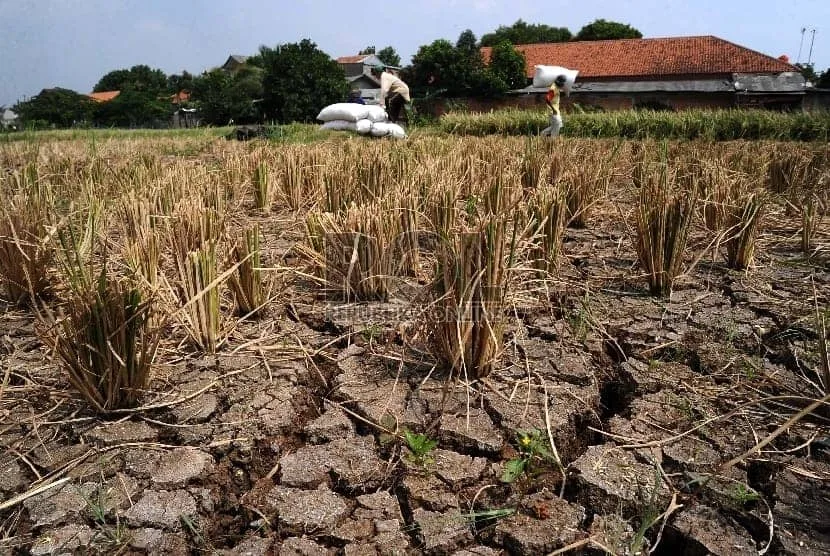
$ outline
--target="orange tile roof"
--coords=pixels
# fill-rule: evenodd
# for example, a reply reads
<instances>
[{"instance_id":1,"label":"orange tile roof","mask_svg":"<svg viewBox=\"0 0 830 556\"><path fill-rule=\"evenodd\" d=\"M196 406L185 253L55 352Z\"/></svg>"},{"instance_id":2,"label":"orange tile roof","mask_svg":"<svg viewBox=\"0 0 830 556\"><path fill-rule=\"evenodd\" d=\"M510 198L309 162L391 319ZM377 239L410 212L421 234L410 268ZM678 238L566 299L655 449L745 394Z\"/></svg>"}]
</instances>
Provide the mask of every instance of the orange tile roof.
<instances>
[{"instance_id":1,"label":"orange tile roof","mask_svg":"<svg viewBox=\"0 0 830 556\"><path fill-rule=\"evenodd\" d=\"M360 63L370 56L368 55L356 55L354 56L345 56L337 58L336 62L343 64Z\"/></svg>"},{"instance_id":2,"label":"orange tile roof","mask_svg":"<svg viewBox=\"0 0 830 556\"><path fill-rule=\"evenodd\" d=\"M799 71L795 67L786 62L713 36L693 36L668 38L632 39L517 45L516 49L525 53L527 76L532 78L536 65L557 65L579 70L579 78L647 77L741 73L774 73ZM481 48L484 60L489 60L490 47Z\"/></svg>"},{"instance_id":3,"label":"orange tile roof","mask_svg":"<svg viewBox=\"0 0 830 556\"><path fill-rule=\"evenodd\" d=\"M190 95L191 95L190 91L182 90L175 94L170 96L172 104L178 104L190 101Z\"/></svg>"},{"instance_id":4,"label":"orange tile roof","mask_svg":"<svg viewBox=\"0 0 830 556\"><path fill-rule=\"evenodd\" d=\"M120 91L106 91L102 92L94 92L86 95L94 101L100 103L107 102L112 100L120 94Z\"/></svg>"}]
</instances>

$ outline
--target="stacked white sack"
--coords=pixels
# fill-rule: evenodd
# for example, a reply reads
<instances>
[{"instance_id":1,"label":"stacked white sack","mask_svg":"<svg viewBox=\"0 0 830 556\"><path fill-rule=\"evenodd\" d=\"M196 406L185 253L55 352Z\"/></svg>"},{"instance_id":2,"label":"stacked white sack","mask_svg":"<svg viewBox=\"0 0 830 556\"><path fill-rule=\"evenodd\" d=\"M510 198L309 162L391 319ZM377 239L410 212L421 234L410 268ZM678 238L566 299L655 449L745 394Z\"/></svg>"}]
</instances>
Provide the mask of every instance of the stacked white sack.
<instances>
[{"instance_id":1,"label":"stacked white sack","mask_svg":"<svg viewBox=\"0 0 830 556\"><path fill-rule=\"evenodd\" d=\"M365 117L372 122L385 122L388 120L388 116L385 110L381 106L377 105L368 105L368 115Z\"/></svg>"},{"instance_id":2,"label":"stacked white sack","mask_svg":"<svg viewBox=\"0 0 830 556\"><path fill-rule=\"evenodd\" d=\"M321 129L325 130L338 131L357 131L356 123L351 121L341 120L331 120L333 121L328 121L321 125Z\"/></svg>"},{"instance_id":3,"label":"stacked white sack","mask_svg":"<svg viewBox=\"0 0 830 556\"><path fill-rule=\"evenodd\" d=\"M337 103L324 107L316 118L321 121L326 122L341 120L340 121L356 122L362 119L368 118L370 106L353 103Z\"/></svg>"},{"instance_id":4,"label":"stacked white sack","mask_svg":"<svg viewBox=\"0 0 830 556\"><path fill-rule=\"evenodd\" d=\"M562 89L568 94L578 75L578 70L573 70L559 66L536 65L533 81L533 87L540 88L546 88L551 86L557 77L561 75L565 77L566 81Z\"/></svg>"},{"instance_id":5,"label":"stacked white sack","mask_svg":"<svg viewBox=\"0 0 830 556\"><path fill-rule=\"evenodd\" d=\"M382 137L389 136L397 139L406 138L406 131L398 124L386 122L376 122L372 124L371 131L371 135L377 137Z\"/></svg>"},{"instance_id":6,"label":"stacked white sack","mask_svg":"<svg viewBox=\"0 0 830 556\"><path fill-rule=\"evenodd\" d=\"M355 125L356 129L355 129L358 134L365 135L370 134L373 122L369 119L362 119L357 121Z\"/></svg>"}]
</instances>

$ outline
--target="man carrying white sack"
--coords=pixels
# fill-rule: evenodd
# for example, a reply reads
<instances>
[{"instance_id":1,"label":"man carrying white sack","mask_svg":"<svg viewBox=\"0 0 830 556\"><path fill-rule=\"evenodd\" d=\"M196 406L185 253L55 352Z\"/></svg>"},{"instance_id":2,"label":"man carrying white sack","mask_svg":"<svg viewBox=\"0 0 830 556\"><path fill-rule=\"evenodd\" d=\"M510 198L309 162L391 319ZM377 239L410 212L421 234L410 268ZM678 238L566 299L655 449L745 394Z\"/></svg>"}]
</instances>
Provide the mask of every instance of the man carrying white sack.
<instances>
[{"instance_id":1,"label":"man carrying white sack","mask_svg":"<svg viewBox=\"0 0 830 556\"><path fill-rule=\"evenodd\" d=\"M384 65L377 65L372 68L372 72L375 76L380 77L381 86L380 101L381 106L385 107L391 123L398 123L401 119L401 114L404 108L405 104L411 101L408 86L398 77L385 69Z\"/></svg>"},{"instance_id":2,"label":"man carrying white sack","mask_svg":"<svg viewBox=\"0 0 830 556\"><path fill-rule=\"evenodd\" d=\"M557 137L563 124L560 112L560 108L561 88L566 84L566 77L559 74L551 85L546 95L546 103L551 111L550 120L550 125L540 133L544 136Z\"/></svg>"}]
</instances>

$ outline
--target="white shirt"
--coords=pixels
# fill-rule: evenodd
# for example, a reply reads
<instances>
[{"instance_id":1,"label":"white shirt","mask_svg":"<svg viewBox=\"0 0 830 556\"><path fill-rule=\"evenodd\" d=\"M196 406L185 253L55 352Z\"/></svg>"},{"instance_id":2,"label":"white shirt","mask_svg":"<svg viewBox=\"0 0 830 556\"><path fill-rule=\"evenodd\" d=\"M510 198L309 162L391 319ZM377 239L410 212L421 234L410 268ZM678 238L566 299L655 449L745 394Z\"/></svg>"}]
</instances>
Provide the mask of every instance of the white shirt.
<instances>
[{"instance_id":1,"label":"white shirt","mask_svg":"<svg viewBox=\"0 0 830 556\"><path fill-rule=\"evenodd\" d=\"M407 102L411 101L408 87L400 78L389 72L384 71L381 75L381 91L380 98L381 106L385 105L385 100L388 95L397 93L401 95Z\"/></svg>"}]
</instances>

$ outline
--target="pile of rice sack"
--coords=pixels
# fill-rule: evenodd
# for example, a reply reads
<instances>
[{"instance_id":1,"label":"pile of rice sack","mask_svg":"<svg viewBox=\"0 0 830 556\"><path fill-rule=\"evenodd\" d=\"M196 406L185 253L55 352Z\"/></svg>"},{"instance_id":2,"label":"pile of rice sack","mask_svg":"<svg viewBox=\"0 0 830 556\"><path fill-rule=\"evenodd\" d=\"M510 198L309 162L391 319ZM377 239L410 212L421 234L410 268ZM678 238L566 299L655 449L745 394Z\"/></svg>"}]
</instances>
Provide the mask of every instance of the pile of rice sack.
<instances>
[{"instance_id":1,"label":"pile of rice sack","mask_svg":"<svg viewBox=\"0 0 830 556\"><path fill-rule=\"evenodd\" d=\"M376 137L406 138L406 133L400 125L386 121L388 117L385 111L382 107L374 105L364 105L353 103L336 103L326 107L318 114L317 119L324 122L320 128L337 131L352 131L362 135L370 135Z\"/></svg>"}]
</instances>

